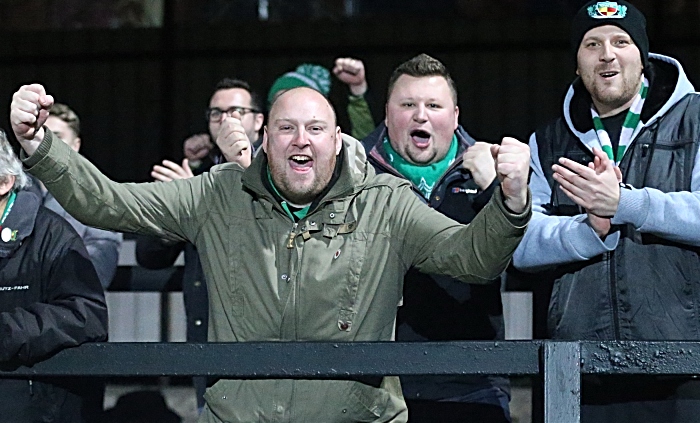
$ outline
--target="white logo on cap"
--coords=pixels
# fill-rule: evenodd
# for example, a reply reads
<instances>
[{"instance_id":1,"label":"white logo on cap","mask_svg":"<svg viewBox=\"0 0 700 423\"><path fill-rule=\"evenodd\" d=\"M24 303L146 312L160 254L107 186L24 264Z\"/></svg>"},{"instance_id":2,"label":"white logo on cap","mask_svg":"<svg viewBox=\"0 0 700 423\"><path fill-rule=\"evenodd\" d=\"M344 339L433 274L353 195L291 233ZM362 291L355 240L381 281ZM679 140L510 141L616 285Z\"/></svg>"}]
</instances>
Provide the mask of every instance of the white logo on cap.
<instances>
[{"instance_id":1,"label":"white logo on cap","mask_svg":"<svg viewBox=\"0 0 700 423\"><path fill-rule=\"evenodd\" d=\"M590 6L587 10L590 17L597 19L606 19L613 18L620 19L626 17L627 7L628 6L620 5L616 2L605 1L607 2L599 2L594 5Z\"/></svg>"}]
</instances>

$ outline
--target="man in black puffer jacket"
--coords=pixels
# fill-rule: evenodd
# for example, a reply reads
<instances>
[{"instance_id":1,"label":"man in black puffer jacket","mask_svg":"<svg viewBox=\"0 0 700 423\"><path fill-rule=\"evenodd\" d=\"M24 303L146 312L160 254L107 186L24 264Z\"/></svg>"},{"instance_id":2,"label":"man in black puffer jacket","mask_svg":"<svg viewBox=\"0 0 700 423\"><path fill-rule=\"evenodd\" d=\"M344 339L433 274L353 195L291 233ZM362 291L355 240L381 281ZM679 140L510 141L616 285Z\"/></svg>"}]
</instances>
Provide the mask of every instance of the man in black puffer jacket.
<instances>
[{"instance_id":1,"label":"man in black puffer jacket","mask_svg":"<svg viewBox=\"0 0 700 423\"><path fill-rule=\"evenodd\" d=\"M80 237L66 220L41 205L41 200L33 193L21 190L28 180L4 133L0 132L0 365L7 369L39 362L66 348L76 346L86 342L105 341L107 337L107 310L102 287L94 267ZM0 378L0 421L16 423L45 421L78 423L98 421L102 409L101 392L90 380L74 378Z\"/></svg>"}]
</instances>

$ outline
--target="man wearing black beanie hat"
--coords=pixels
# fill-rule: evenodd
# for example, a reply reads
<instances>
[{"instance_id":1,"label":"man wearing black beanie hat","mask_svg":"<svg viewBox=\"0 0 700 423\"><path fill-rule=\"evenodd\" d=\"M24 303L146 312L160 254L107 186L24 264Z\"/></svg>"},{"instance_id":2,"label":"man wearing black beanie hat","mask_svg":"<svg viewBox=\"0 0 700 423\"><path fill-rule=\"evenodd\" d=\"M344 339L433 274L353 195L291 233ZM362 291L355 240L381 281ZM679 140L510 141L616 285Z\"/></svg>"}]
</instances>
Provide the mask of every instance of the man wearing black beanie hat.
<instances>
[{"instance_id":1,"label":"man wearing black beanie hat","mask_svg":"<svg viewBox=\"0 0 700 423\"><path fill-rule=\"evenodd\" d=\"M571 34L571 46L575 57L577 53L582 40L585 34L593 28L605 25L611 25L619 27L629 35L639 50L644 67L648 66L649 44L646 29L646 20L644 16L638 9L628 2L623 0L616 2L604 2L588 3L577 12L572 21Z\"/></svg>"},{"instance_id":2,"label":"man wearing black beanie hat","mask_svg":"<svg viewBox=\"0 0 700 423\"><path fill-rule=\"evenodd\" d=\"M570 38L576 57L576 77L565 98L562 116L538 130L530 137L534 215L527 232L514 256L514 265L521 270L535 272L544 268L552 269L554 287L549 306L548 331L554 340L700 340L700 253L700 156L700 98L676 59L649 53L645 16L628 1L589 1L573 18ZM639 380L583 377L581 422L689 422L700 421L700 381L688 378L671 379L646 376Z\"/></svg>"}]
</instances>

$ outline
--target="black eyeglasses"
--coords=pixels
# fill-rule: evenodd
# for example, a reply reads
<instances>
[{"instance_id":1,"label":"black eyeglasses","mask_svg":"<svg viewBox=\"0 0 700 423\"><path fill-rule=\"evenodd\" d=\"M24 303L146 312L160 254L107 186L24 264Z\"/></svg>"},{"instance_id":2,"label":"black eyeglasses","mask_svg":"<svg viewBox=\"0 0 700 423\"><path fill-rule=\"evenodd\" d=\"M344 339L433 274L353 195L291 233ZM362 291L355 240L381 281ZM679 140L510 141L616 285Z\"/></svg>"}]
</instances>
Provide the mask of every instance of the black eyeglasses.
<instances>
[{"instance_id":1,"label":"black eyeglasses","mask_svg":"<svg viewBox=\"0 0 700 423\"><path fill-rule=\"evenodd\" d=\"M207 109L206 114L206 121L217 122L221 120L224 114L231 116L234 112L238 112L242 117L248 113L262 113L255 109L246 107L238 106L234 106L224 110L215 107Z\"/></svg>"}]
</instances>

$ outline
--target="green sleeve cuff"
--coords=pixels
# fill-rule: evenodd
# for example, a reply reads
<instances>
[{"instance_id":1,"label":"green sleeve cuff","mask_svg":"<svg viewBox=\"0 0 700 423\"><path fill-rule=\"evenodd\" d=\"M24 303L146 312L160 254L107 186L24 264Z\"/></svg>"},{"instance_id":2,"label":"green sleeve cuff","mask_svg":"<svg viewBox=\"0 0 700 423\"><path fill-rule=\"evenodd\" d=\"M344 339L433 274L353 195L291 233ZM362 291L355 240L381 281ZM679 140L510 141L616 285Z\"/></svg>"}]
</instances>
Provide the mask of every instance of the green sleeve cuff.
<instances>
[{"instance_id":1,"label":"green sleeve cuff","mask_svg":"<svg viewBox=\"0 0 700 423\"><path fill-rule=\"evenodd\" d=\"M525 209L522 213L515 213L507 207L504 201L504 196L500 186L498 186L492 197L492 201L496 204L506 218L514 227L521 228L526 227L532 215L532 195L529 186L527 192L527 201Z\"/></svg>"},{"instance_id":2,"label":"green sleeve cuff","mask_svg":"<svg viewBox=\"0 0 700 423\"><path fill-rule=\"evenodd\" d=\"M23 163L28 169L36 165L42 159L47 156L51 147L53 140L53 134L48 128L43 126L45 133L41 143L36 151L31 156L27 156L23 149L21 152L20 157Z\"/></svg>"}]
</instances>

